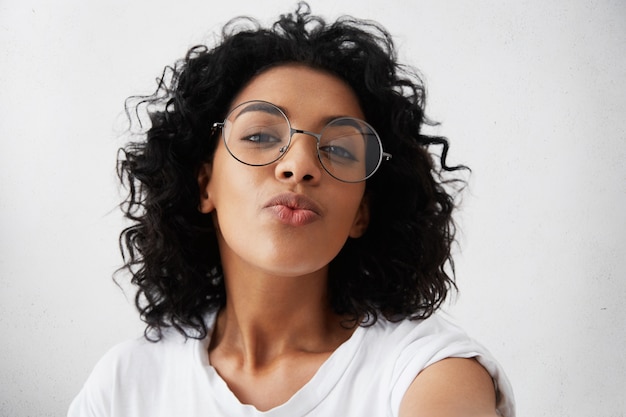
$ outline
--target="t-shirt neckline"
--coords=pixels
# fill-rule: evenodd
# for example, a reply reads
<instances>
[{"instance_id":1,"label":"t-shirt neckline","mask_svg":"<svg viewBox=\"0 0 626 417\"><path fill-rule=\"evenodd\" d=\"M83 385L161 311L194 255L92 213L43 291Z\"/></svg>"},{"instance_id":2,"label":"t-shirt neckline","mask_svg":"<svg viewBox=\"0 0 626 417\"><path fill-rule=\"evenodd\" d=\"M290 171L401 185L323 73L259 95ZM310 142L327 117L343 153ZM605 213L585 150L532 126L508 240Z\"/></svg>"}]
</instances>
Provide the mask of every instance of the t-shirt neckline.
<instances>
[{"instance_id":1,"label":"t-shirt neckline","mask_svg":"<svg viewBox=\"0 0 626 417\"><path fill-rule=\"evenodd\" d=\"M207 353L217 314L213 313L207 317L207 337L197 342L196 357L197 363L205 369L211 391L208 395L213 395L222 408L232 414L244 417L291 417L299 415L305 415L322 402L336 385L350 365L361 345L364 334L363 326L358 326L350 337L337 348L322 364L313 377L286 402L267 411L261 411L248 404L242 404L211 364Z\"/></svg>"}]
</instances>

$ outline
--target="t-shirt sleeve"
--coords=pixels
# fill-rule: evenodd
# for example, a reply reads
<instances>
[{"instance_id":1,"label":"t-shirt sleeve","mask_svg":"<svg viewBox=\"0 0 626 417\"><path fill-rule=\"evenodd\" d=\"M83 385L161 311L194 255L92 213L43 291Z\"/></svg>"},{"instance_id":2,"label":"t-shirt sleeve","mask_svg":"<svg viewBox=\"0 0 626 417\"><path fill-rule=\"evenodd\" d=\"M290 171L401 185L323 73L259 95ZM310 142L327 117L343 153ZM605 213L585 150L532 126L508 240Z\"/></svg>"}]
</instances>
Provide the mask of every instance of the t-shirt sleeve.
<instances>
[{"instance_id":1,"label":"t-shirt sleeve","mask_svg":"<svg viewBox=\"0 0 626 417\"><path fill-rule=\"evenodd\" d=\"M514 395L511 386L502 368L487 349L471 338L459 328L455 326L438 316L433 316L420 324L408 335L403 344L405 346L396 363L396 376L391 396L392 410L394 416L398 415L401 402L408 388L418 374L427 367L441 360L448 358L474 358L488 371L492 378L496 389L497 409L500 415L504 417L515 417Z\"/></svg>"}]
</instances>

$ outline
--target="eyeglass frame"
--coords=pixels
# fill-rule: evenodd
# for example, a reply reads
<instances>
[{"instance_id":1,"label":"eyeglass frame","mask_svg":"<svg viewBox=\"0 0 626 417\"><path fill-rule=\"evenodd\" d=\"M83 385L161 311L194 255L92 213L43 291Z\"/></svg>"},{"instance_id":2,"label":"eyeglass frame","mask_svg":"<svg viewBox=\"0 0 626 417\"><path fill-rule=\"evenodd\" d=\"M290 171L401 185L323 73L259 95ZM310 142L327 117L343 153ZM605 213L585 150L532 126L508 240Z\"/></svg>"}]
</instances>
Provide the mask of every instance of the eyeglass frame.
<instances>
[{"instance_id":1,"label":"eyeglass frame","mask_svg":"<svg viewBox=\"0 0 626 417\"><path fill-rule=\"evenodd\" d=\"M342 182L349 183L357 183L362 182L370 178L377 172L381 165L383 160L388 161L392 159L392 154L385 152L382 146L382 141L377 131L367 122L358 118L348 116L336 118L329 121L322 129L320 133L317 133L292 127L291 122L283 110L278 106L270 102L262 100L249 100L238 105L228 112L223 122L214 122L212 126L212 134L214 134L216 129L222 129L222 140L229 154L236 160L244 165L258 167L271 165L285 156L292 143L293 134L302 134L311 136L316 139L316 154L322 168L332 177ZM279 149L279 156L275 159L269 162L261 164L255 164L244 161L234 155L226 142L226 138L223 130L228 119L235 110L249 103L263 103L271 106L277 110L284 118L289 129L289 138L287 144ZM322 161L320 153L320 145L322 134L327 127L338 120L354 120L364 125L373 132L377 140L380 154L376 165L372 172L362 179L353 181L341 179L331 173Z\"/></svg>"}]
</instances>

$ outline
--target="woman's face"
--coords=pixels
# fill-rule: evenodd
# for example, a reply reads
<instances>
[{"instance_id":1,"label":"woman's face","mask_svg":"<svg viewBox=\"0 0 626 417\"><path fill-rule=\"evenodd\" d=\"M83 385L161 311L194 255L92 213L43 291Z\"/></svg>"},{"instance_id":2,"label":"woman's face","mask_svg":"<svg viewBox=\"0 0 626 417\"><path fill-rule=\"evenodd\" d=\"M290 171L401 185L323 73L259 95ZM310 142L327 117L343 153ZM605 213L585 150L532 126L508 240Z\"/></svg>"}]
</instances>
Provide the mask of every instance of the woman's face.
<instances>
[{"instance_id":1,"label":"woman's face","mask_svg":"<svg viewBox=\"0 0 626 417\"><path fill-rule=\"evenodd\" d=\"M199 175L201 194L201 212L213 214L223 266L226 273L248 273L254 271L281 276L297 276L323 270L338 253L348 237L360 237L367 228L369 213L364 197L365 183L344 183L330 176L321 166L317 156L316 140L313 136L295 133L286 154L278 161L266 166L248 166L232 158L221 139L217 146L212 163L204 166ZM271 68L252 79L233 100L231 108L251 100L263 100L274 104L285 112L293 128L319 133L329 120L343 116L364 119L357 97L347 84L333 75L304 66L291 64Z\"/></svg>"}]
</instances>

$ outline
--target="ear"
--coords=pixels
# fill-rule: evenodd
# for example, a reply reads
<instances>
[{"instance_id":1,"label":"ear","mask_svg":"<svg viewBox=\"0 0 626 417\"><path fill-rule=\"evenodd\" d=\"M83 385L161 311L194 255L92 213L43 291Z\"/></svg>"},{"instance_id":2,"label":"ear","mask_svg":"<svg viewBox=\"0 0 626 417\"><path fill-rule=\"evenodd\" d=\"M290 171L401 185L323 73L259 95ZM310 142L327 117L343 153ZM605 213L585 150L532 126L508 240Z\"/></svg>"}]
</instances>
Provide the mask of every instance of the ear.
<instances>
[{"instance_id":1,"label":"ear","mask_svg":"<svg viewBox=\"0 0 626 417\"><path fill-rule=\"evenodd\" d=\"M215 208L209 192L209 187L212 169L212 164L208 162L203 163L198 172L197 177L198 184L200 196L200 202L198 208L199 212L206 214L212 212Z\"/></svg>"},{"instance_id":2,"label":"ear","mask_svg":"<svg viewBox=\"0 0 626 417\"><path fill-rule=\"evenodd\" d=\"M362 200L357 212L352 226L350 230L349 236L352 238L358 238L362 236L365 232L369 224L370 219L369 200L366 194Z\"/></svg>"}]
</instances>

